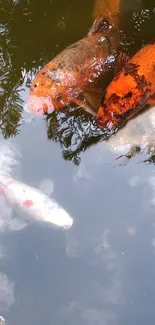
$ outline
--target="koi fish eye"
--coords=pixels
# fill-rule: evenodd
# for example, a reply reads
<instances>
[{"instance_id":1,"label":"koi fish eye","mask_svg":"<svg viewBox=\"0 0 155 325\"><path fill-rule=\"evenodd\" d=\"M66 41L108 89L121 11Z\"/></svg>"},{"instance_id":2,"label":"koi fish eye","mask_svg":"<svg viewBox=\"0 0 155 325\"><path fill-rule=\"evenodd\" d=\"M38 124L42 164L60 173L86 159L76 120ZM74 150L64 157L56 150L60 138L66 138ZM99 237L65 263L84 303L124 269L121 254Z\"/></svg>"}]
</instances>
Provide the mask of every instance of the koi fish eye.
<instances>
[{"instance_id":1,"label":"koi fish eye","mask_svg":"<svg viewBox=\"0 0 155 325\"><path fill-rule=\"evenodd\" d=\"M31 87L32 90L37 88L39 85L39 83L36 83L32 86Z\"/></svg>"},{"instance_id":2,"label":"koi fish eye","mask_svg":"<svg viewBox=\"0 0 155 325\"><path fill-rule=\"evenodd\" d=\"M39 86L43 86L43 83L38 83L40 82L36 83L32 86L31 87L32 90L37 88Z\"/></svg>"}]
</instances>

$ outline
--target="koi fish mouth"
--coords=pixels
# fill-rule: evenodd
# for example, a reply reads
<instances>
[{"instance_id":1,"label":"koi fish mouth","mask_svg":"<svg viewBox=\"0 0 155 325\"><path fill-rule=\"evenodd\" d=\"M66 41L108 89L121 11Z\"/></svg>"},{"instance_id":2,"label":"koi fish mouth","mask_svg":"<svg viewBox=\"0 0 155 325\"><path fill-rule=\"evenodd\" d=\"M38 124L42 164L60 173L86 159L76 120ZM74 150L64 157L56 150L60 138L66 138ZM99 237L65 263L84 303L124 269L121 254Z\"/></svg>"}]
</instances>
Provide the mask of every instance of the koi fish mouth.
<instances>
[{"instance_id":1,"label":"koi fish mouth","mask_svg":"<svg viewBox=\"0 0 155 325\"><path fill-rule=\"evenodd\" d=\"M41 114L46 114L44 113L51 114L54 110L54 106L52 102L51 97L49 96L44 97L44 96L39 97L35 95L30 95L28 101L24 107L24 110L30 113L31 112L33 112L40 115Z\"/></svg>"},{"instance_id":2,"label":"koi fish mouth","mask_svg":"<svg viewBox=\"0 0 155 325\"><path fill-rule=\"evenodd\" d=\"M57 210L57 217L56 224L59 226L64 228L65 230L69 230L71 228L73 224L73 220L64 209L61 209Z\"/></svg>"},{"instance_id":3,"label":"koi fish mouth","mask_svg":"<svg viewBox=\"0 0 155 325\"><path fill-rule=\"evenodd\" d=\"M65 227L62 227L66 230L68 230L72 227L73 223L73 220L69 220L71 221L67 224L63 226Z\"/></svg>"},{"instance_id":4,"label":"koi fish mouth","mask_svg":"<svg viewBox=\"0 0 155 325\"><path fill-rule=\"evenodd\" d=\"M72 226L74 221L70 215L69 217L69 215L62 207L58 206L57 207L53 209L51 214L45 215L45 218L46 222L54 224L55 226L64 228L65 230L69 230Z\"/></svg>"}]
</instances>

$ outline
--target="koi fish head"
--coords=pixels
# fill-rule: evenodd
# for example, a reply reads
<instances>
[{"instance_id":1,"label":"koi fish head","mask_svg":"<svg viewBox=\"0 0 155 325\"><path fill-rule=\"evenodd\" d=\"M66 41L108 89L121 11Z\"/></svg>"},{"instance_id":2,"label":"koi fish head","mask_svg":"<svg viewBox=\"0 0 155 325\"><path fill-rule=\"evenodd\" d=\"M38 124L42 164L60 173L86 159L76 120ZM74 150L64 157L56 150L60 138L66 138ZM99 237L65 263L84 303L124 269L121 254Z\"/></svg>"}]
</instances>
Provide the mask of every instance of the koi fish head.
<instances>
[{"instance_id":1,"label":"koi fish head","mask_svg":"<svg viewBox=\"0 0 155 325\"><path fill-rule=\"evenodd\" d=\"M65 104L63 96L63 93L60 92L61 86L62 85L57 85L47 73L42 70L38 74L34 80L32 81L30 89L30 93L27 104L26 105L26 110L34 112L40 114L48 113L49 114L53 112L55 110L63 107Z\"/></svg>"},{"instance_id":2,"label":"koi fish head","mask_svg":"<svg viewBox=\"0 0 155 325\"><path fill-rule=\"evenodd\" d=\"M66 229L70 229L73 224L73 220L67 212L53 199L52 198L52 202L47 204L46 207L46 209L44 211L43 217L46 222L51 223L59 227L62 227Z\"/></svg>"}]
</instances>

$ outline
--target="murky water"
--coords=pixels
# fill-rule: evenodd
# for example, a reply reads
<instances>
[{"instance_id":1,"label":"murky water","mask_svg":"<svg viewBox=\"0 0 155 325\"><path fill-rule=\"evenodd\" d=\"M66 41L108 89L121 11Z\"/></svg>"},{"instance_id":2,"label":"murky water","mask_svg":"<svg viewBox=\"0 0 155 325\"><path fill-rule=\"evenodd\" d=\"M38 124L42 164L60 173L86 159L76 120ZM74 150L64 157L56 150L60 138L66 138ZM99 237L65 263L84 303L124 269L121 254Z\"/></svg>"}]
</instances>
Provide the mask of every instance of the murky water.
<instances>
[{"instance_id":1,"label":"murky water","mask_svg":"<svg viewBox=\"0 0 155 325\"><path fill-rule=\"evenodd\" d=\"M138 155L125 164L123 160L115 160L115 154L100 138L100 134L90 117L78 109L70 108L53 115L48 121L43 117L34 117L23 111L23 107L28 97L29 87L32 78L40 68L66 46L84 36L93 22L92 13L94 4L93 0L77 1L65 0L23 1L0 0L0 119L1 141L15 144L20 152L20 162L11 175L32 186L37 187L43 179L51 179L54 185L53 196L74 218L73 227L66 232L45 226L30 225L20 230L8 230L0 225L0 314L6 318L7 325L50 325L77 325L116 325L145 324L154 325L155 319L154 311L155 295L154 277L155 269L155 178L154 165L141 163L145 156ZM121 4L122 9L126 9L121 18L121 45L123 50L131 55L143 45L154 37L155 13L153 0L137 1L124 0ZM0 210L1 218L8 215L8 211L3 211L1 203Z\"/></svg>"}]
</instances>

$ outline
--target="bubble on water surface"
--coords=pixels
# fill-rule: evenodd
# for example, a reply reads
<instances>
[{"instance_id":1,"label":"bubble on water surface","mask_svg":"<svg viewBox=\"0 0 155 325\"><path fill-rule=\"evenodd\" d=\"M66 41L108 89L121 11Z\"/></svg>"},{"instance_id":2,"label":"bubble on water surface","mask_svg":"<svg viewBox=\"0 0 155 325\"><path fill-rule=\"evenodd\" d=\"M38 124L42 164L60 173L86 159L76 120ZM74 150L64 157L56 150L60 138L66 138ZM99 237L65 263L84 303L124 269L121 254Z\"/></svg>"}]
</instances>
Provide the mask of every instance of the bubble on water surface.
<instances>
[{"instance_id":1,"label":"bubble on water surface","mask_svg":"<svg viewBox=\"0 0 155 325\"><path fill-rule=\"evenodd\" d=\"M35 118L33 115L33 117L26 119L25 118L21 119L20 124L35 124Z\"/></svg>"},{"instance_id":2,"label":"bubble on water surface","mask_svg":"<svg viewBox=\"0 0 155 325\"><path fill-rule=\"evenodd\" d=\"M59 22L58 20L57 26L60 31L62 31L66 29L66 25L65 21L61 20Z\"/></svg>"}]
</instances>

